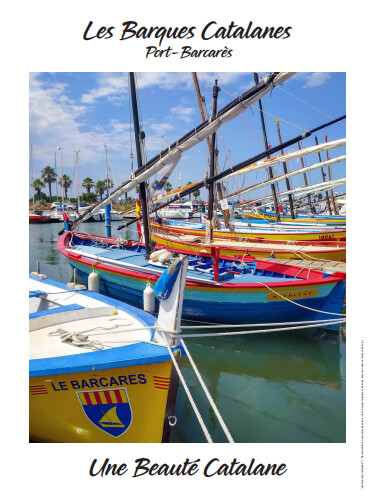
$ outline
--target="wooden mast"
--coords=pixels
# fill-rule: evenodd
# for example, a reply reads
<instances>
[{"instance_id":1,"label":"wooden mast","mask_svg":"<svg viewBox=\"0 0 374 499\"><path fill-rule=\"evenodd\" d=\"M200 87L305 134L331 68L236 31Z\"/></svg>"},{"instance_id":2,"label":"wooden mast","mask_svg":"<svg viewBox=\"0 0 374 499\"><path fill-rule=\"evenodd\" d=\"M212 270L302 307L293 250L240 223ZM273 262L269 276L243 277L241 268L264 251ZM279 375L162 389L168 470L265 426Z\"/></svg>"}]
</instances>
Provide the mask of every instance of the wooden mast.
<instances>
[{"instance_id":1,"label":"wooden mast","mask_svg":"<svg viewBox=\"0 0 374 499\"><path fill-rule=\"evenodd\" d=\"M292 194L289 194L288 196L290 207L291 215L292 219L295 219L294 207L293 202ZM279 120L280 119L276 118L276 122L279 140L280 144L282 143L281 130L280 132ZM284 161L282 162L284 173L287 174L288 172L287 165ZM287 190L291 190L289 179L290 178L286 177L286 184ZM284 154L284 150L282 149L281 148L281 152L282 156Z\"/></svg>"},{"instance_id":2,"label":"wooden mast","mask_svg":"<svg viewBox=\"0 0 374 499\"><path fill-rule=\"evenodd\" d=\"M203 122L207 119L203 105L204 98L201 94L200 87L198 81L197 74L196 72L192 72L193 79L198 100L201 115ZM221 207L221 209L223 216L225 225L227 229L232 229L230 221L230 211ZM219 200L222 201L223 199L222 187L220 182L217 182L216 187ZM211 141L209 136L206 138L210 154L210 157L212 157L212 146ZM214 175L217 169L215 166L215 170Z\"/></svg>"},{"instance_id":3,"label":"wooden mast","mask_svg":"<svg viewBox=\"0 0 374 499\"><path fill-rule=\"evenodd\" d=\"M211 244L213 240L213 212L214 190L214 183L210 183L208 187L208 210L206 224L206 243ZM212 177L216 174L215 170L216 150L216 134L215 131L212 135L211 147L210 152L210 169L209 176ZM217 111L217 107L218 93L220 89L217 85L217 80L215 80L215 84L213 87L213 100L212 119L214 119L216 115Z\"/></svg>"},{"instance_id":4,"label":"wooden mast","mask_svg":"<svg viewBox=\"0 0 374 499\"><path fill-rule=\"evenodd\" d=\"M143 164L141 148L141 140L143 140L145 136L144 132L140 130L138 108L136 94L135 80L134 73L130 72L129 74L130 82L130 89L132 106L134 125L134 129L136 149L138 169L142 168ZM145 243L146 255L151 254L150 232L147 203L147 198L145 182L139 183L139 195L141 203L143 220L144 241Z\"/></svg>"},{"instance_id":5,"label":"wooden mast","mask_svg":"<svg viewBox=\"0 0 374 499\"><path fill-rule=\"evenodd\" d=\"M331 193L331 197L334 213L334 215L337 215L337 211L336 207L334 194L332 188L330 192ZM328 171L329 181L331 181L332 180L331 175L331 169L329 164L328 166ZM326 152L326 159L329 160L329 155L327 149ZM325 142L329 141L328 140L327 135L325 135Z\"/></svg>"},{"instance_id":6,"label":"wooden mast","mask_svg":"<svg viewBox=\"0 0 374 499\"><path fill-rule=\"evenodd\" d=\"M315 210L312 204L311 198L311 194L307 194L308 202L310 209L313 212L315 212ZM304 181L306 187L309 185L306 173L303 173ZM301 155L300 159L302 168L304 168L305 167L303 158ZM301 150L301 146L300 142L298 142L298 146L299 150Z\"/></svg>"},{"instance_id":7,"label":"wooden mast","mask_svg":"<svg viewBox=\"0 0 374 499\"><path fill-rule=\"evenodd\" d=\"M269 147L266 130L263 112L261 99L258 100L259 104L261 121L264 141L265 146L265 150L268 151ZM280 215L279 211L275 185L274 182L271 186L273 198L274 206L277 222L280 222ZM273 171L272 167L268 167L268 172L271 179L274 179ZM257 86L259 80L258 73L254 73L254 79ZM268 154L266 158L271 158Z\"/></svg>"},{"instance_id":8,"label":"wooden mast","mask_svg":"<svg viewBox=\"0 0 374 499\"><path fill-rule=\"evenodd\" d=\"M330 216L332 213L330 201L328 191L326 191L325 194L325 200L326 200ZM323 180L323 182L326 182L326 175L324 171L323 167L321 167L321 171ZM321 155L319 151L318 154L319 162L322 162ZM318 140L316 135L315 137L315 142L317 146L318 144Z\"/></svg>"}]
</instances>

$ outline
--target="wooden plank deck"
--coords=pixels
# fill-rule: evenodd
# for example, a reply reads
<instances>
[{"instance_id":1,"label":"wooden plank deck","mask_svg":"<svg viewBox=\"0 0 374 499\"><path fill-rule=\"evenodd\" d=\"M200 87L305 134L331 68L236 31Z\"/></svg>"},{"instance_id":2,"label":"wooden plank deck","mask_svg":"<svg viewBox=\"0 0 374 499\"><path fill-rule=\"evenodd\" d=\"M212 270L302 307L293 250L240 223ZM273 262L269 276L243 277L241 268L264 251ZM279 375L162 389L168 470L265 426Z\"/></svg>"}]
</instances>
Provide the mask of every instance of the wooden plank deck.
<instances>
[{"instance_id":1,"label":"wooden plank deck","mask_svg":"<svg viewBox=\"0 0 374 499\"><path fill-rule=\"evenodd\" d=\"M326 272L335 272L337 271L346 272L346 263L344 262L325 261L323 260L316 261L293 259L286 260L284 259L273 259L272 257L271 261L278 263L292 265L310 269L318 270Z\"/></svg>"}]
</instances>

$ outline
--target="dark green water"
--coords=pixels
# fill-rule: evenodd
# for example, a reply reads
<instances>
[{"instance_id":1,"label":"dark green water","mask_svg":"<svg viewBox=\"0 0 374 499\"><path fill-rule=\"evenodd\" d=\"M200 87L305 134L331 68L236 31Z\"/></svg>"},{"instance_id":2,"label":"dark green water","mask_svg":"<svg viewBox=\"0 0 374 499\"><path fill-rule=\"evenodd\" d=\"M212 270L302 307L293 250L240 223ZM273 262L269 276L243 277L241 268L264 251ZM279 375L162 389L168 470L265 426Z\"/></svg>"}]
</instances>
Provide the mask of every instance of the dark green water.
<instances>
[{"instance_id":1,"label":"dark green water","mask_svg":"<svg viewBox=\"0 0 374 499\"><path fill-rule=\"evenodd\" d=\"M309 330L308 332L286 333L213 338L185 339L186 344L227 426L236 442L345 442L346 428L345 406L346 376L345 343L338 334L319 330ZM50 278L65 283L70 281L72 274L71 267L57 249L58 232L62 227L62 223L61 224L30 225L30 271L35 271L37 259L41 264L41 271ZM171 442L205 442L204 436L182 386L179 386L176 410L178 424L172 428ZM186 357L181 368L192 394L212 437L214 442L227 442L225 437ZM106 232L103 223L81 224L81 231L102 235ZM130 238L134 233L114 230L112 235ZM121 221L112 223L120 226Z\"/></svg>"}]
</instances>

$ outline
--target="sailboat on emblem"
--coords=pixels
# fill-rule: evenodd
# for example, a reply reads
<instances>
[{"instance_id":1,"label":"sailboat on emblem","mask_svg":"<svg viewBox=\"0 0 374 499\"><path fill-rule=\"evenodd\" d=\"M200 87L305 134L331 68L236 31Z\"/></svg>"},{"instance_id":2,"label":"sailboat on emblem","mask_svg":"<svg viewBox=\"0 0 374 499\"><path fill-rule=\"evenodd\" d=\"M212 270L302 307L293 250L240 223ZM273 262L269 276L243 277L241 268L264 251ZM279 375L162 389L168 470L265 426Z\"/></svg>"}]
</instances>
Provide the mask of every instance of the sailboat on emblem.
<instances>
[{"instance_id":1,"label":"sailboat on emblem","mask_svg":"<svg viewBox=\"0 0 374 499\"><path fill-rule=\"evenodd\" d=\"M99 421L99 424L104 427L125 427L125 426L119 418L117 414L117 406L114 406L107 411Z\"/></svg>"}]
</instances>

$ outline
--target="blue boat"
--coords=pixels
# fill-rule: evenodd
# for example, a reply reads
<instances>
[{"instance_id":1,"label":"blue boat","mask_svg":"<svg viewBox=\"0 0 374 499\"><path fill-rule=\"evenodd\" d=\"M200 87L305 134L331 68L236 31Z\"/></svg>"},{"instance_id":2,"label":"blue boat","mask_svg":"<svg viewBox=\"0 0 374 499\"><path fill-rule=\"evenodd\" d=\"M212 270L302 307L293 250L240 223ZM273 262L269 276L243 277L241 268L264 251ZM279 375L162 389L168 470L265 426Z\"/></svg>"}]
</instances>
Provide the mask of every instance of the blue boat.
<instances>
[{"instance_id":1,"label":"blue boat","mask_svg":"<svg viewBox=\"0 0 374 499\"><path fill-rule=\"evenodd\" d=\"M244 262L230 257L220 258L218 253L208 257L201 256L197 257L191 252L189 259L183 306L183 317L203 321L230 324L246 324L287 323L291 321L319 321L339 318L342 311L345 288L345 274L340 272L330 275L317 271L263 260L248 259ZM157 255L146 258L144 245L133 241L124 242L113 238L70 232L65 232L59 239L57 245L59 251L67 257L72 267L77 269L79 279L86 282L93 268L100 278L100 289L103 293L139 306L142 302L143 292L148 282L154 286L165 267L176 256L164 250ZM329 328L338 329L340 324L331 324Z\"/></svg>"}]
</instances>

